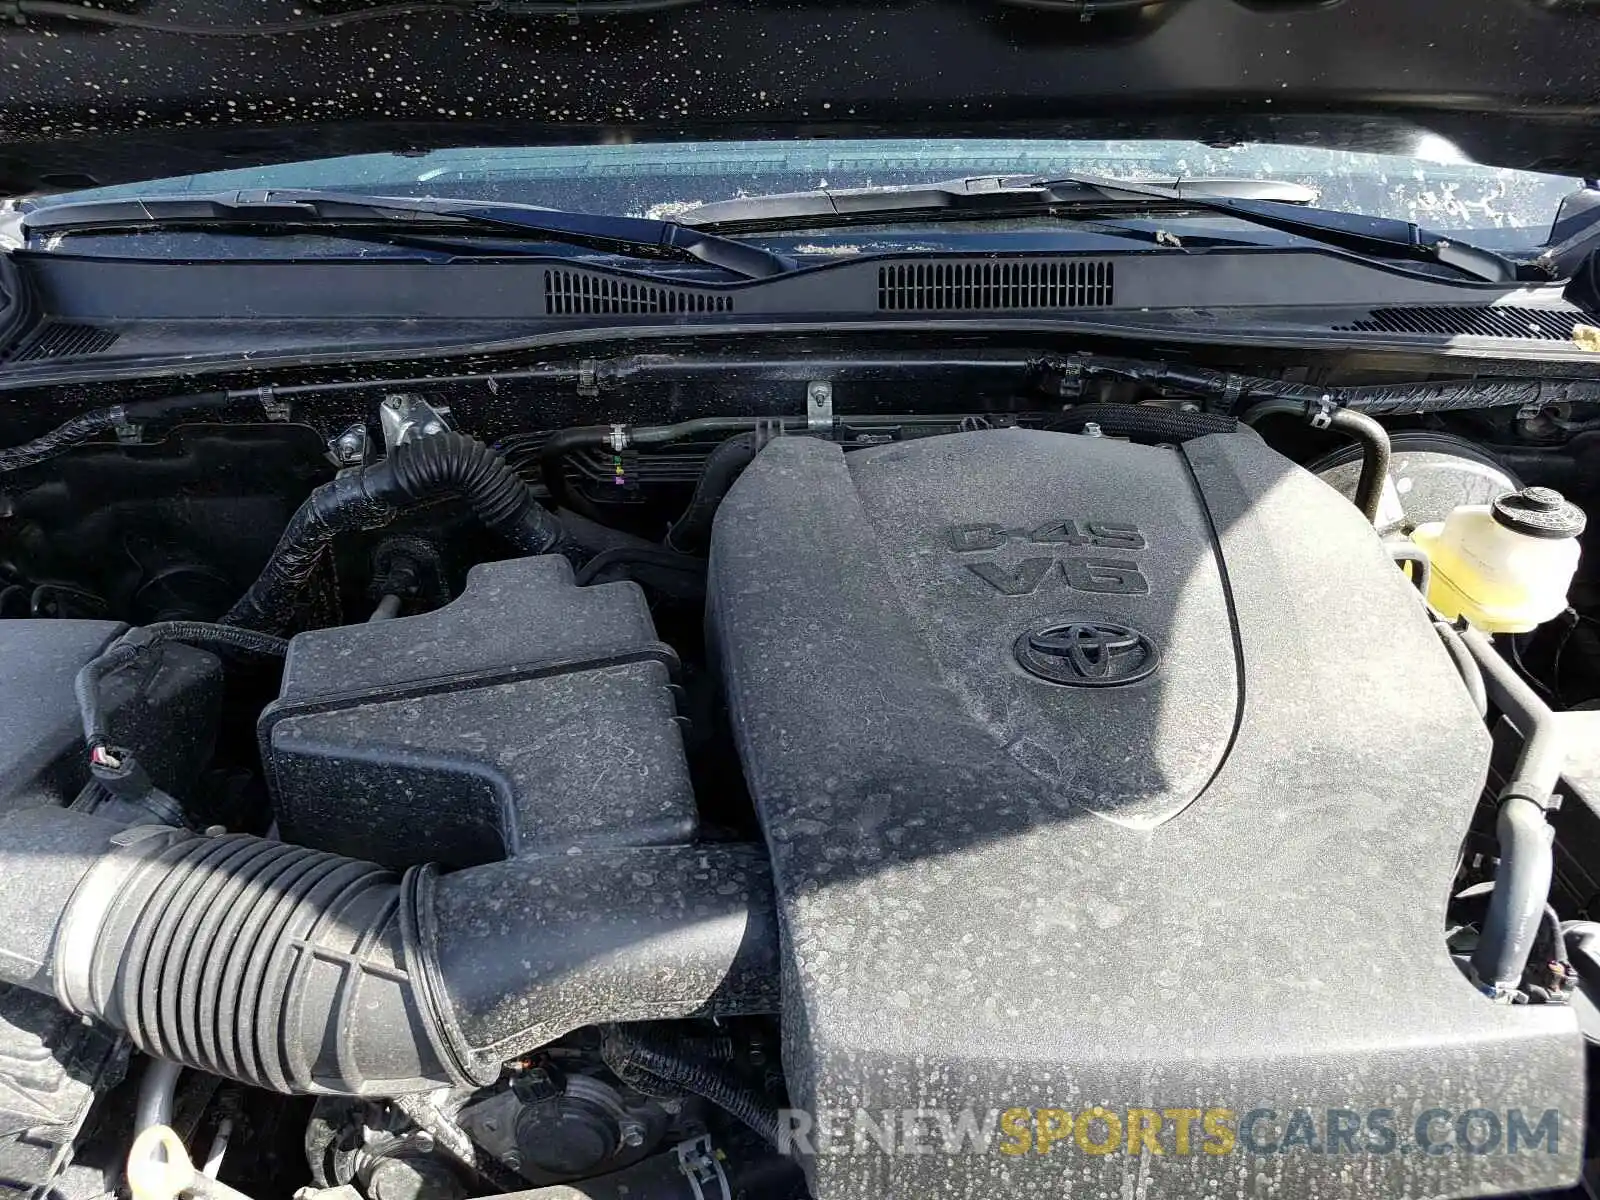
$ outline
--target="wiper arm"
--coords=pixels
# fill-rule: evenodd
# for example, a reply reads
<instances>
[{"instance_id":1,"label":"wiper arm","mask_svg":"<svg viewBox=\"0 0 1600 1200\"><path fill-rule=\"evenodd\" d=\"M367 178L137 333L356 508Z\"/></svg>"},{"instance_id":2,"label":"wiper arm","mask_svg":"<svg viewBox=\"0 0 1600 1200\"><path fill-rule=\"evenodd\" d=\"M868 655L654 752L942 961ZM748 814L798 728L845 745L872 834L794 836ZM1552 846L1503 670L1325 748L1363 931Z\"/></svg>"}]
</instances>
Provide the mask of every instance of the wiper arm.
<instances>
[{"instance_id":1,"label":"wiper arm","mask_svg":"<svg viewBox=\"0 0 1600 1200\"><path fill-rule=\"evenodd\" d=\"M29 212L23 219L24 233L77 234L199 228L231 232L328 231L342 237L366 232L406 234L423 227L454 233L518 234L645 258L692 259L746 278L766 278L796 269L794 261L763 248L670 221L538 208L529 206L434 199L392 198L310 190L267 190L196 196L157 196L64 204Z\"/></svg>"},{"instance_id":2,"label":"wiper arm","mask_svg":"<svg viewBox=\"0 0 1600 1200\"><path fill-rule=\"evenodd\" d=\"M780 227L784 225L867 222L901 217L934 216L999 217L1040 213L1072 214L1159 210L1197 210L1217 213L1361 254L1440 263L1487 281L1506 282L1519 278L1518 264L1497 254L1402 221L1309 207L1315 193L1296 184L1245 180L1188 180L1166 185L1137 184L1091 177L1045 178L1026 176L968 178L907 187L840 189L751 197L703 205L678 216L683 223L718 230Z\"/></svg>"},{"instance_id":3,"label":"wiper arm","mask_svg":"<svg viewBox=\"0 0 1600 1200\"><path fill-rule=\"evenodd\" d=\"M1406 221L1282 203L1274 200L1205 196L1184 197L1186 207L1222 214L1362 254L1407 258L1444 265L1489 282L1511 282L1520 278L1519 265L1498 253L1465 243ZM1113 182L1106 186L1117 192L1159 200L1170 200L1168 189ZM1059 185L1078 186L1085 180L1042 180L1037 186L1051 191Z\"/></svg>"}]
</instances>

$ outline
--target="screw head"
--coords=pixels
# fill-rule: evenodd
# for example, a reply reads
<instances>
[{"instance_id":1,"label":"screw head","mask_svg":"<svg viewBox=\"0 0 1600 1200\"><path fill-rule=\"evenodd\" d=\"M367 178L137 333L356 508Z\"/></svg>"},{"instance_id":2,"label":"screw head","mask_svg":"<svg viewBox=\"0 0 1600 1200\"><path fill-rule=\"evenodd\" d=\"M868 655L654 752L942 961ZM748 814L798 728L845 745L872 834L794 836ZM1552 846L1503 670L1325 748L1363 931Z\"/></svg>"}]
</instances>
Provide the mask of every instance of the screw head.
<instances>
[{"instance_id":1,"label":"screw head","mask_svg":"<svg viewBox=\"0 0 1600 1200\"><path fill-rule=\"evenodd\" d=\"M643 1129L637 1125L629 1123L623 1126L621 1130L621 1141L624 1146L630 1148L637 1148L644 1143L645 1138Z\"/></svg>"}]
</instances>

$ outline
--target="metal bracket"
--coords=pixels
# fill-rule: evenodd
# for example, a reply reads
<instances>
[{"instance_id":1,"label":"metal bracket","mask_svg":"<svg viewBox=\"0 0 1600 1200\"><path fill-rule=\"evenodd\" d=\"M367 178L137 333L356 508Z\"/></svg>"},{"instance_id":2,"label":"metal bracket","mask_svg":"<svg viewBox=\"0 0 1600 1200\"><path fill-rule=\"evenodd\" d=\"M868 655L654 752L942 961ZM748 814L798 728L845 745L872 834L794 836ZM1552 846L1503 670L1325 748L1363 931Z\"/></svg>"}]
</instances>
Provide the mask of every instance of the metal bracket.
<instances>
[{"instance_id":1,"label":"metal bracket","mask_svg":"<svg viewBox=\"0 0 1600 1200\"><path fill-rule=\"evenodd\" d=\"M379 406L379 415L386 448L392 452L396 447L420 436L430 436L447 431L449 426L446 420L448 409L437 409L421 397L413 394L392 394L384 397Z\"/></svg>"},{"instance_id":2,"label":"metal bracket","mask_svg":"<svg viewBox=\"0 0 1600 1200\"><path fill-rule=\"evenodd\" d=\"M589 399L599 398L600 392L598 377L599 360L595 359L585 359L580 361L578 379L576 388L577 394L580 398Z\"/></svg>"},{"instance_id":3,"label":"metal bracket","mask_svg":"<svg viewBox=\"0 0 1600 1200\"><path fill-rule=\"evenodd\" d=\"M807 429L813 431L831 431L834 425L833 386L829 381L812 381L807 384L806 401Z\"/></svg>"},{"instance_id":4,"label":"metal bracket","mask_svg":"<svg viewBox=\"0 0 1600 1200\"><path fill-rule=\"evenodd\" d=\"M136 444L140 442L142 437L142 426L129 421L123 406L119 405L113 408L113 429L120 444Z\"/></svg>"},{"instance_id":5,"label":"metal bracket","mask_svg":"<svg viewBox=\"0 0 1600 1200\"><path fill-rule=\"evenodd\" d=\"M254 397L267 420L280 423L288 422L291 418L291 406L289 401L278 398L271 386L261 386L255 390Z\"/></svg>"},{"instance_id":6,"label":"metal bracket","mask_svg":"<svg viewBox=\"0 0 1600 1200\"><path fill-rule=\"evenodd\" d=\"M707 1134L681 1143L674 1148L680 1170L689 1182L695 1200L731 1200L732 1194L730 1184ZM715 1184L715 1190L707 1190L707 1186Z\"/></svg>"},{"instance_id":7,"label":"metal bracket","mask_svg":"<svg viewBox=\"0 0 1600 1200\"><path fill-rule=\"evenodd\" d=\"M365 424L357 423L349 426L337 436L329 440L328 446L330 454L335 464L342 467L359 466L364 463L368 445L368 434Z\"/></svg>"}]
</instances>

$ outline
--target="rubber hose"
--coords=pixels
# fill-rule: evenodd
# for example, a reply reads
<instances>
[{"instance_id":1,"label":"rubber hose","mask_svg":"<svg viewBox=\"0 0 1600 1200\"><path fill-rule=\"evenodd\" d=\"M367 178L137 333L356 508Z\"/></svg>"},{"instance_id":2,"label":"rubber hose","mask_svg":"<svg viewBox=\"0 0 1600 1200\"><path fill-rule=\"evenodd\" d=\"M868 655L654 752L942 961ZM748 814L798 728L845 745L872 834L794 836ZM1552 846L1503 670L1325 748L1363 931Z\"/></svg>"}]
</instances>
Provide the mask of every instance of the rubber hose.
<instances>
[{"instance_id":1,"label":"rubber hose","mask_svg":"<svg viewBox=\"0 0 1600 1200\"><path fill-rule=\"evenodd\" d=\"M775 1147L779 1139L779 1114L757 1094L714 1065L685 1052L683 1039L659 1036L638 1027L610 1025L603 1030L602 1055L608 1066L622 1079L630 1082L644 1076L646 1082L657 1080L703 1097L731 1114Z\"/></svg>"},{"instance_id":2,"label":"rubber hose","mask_svg":"<svg viewBox=\"0 0 1600 1200\"><path fill-rule=\"evenodd\" d=\"M1559 916L1553 905L1546 903L1544 911L1545 930L1550 939L1553 959L1565 966L1570 966L1570 957L1566 947Z\"/></svg>"},{"instance_id":3,"label":"rubber hose","mask_svg":"<svg viewBox=\"0 0 1600 1200\"><path fill-rule=\"evenodd\" d=\"M1524 741L1508 780L1499 792L1496 831L1500 861L1488 912L1471 963L1480 981L1500 999L1514 998L1542 923L1553 876L1553 829L1546 816L1566 756L1565 740L1554 714L1479 630L1466 629L1459 635L1483 674L1486 690L1497 708L1515 724Z\"/></svg>"},{"instance_id":4,"label":"rubber hose","mask_svg":"<svg viewBox=\"0 0 1600 1200\"><path fill-rule=\"evenodd\" d=\"M1431 588L1431 580L1432 570L1431 561L1425 552L1414 543L1407 540L1386 543L1391 557L1397 566L1409 564L1414 568L1409 580L1423 598L1427 597Z\"/></svg>"},{"instance_id":5,"label":"rubber hose","mask_svg":"<svg viewBox=\"0 0 1600 1200\"><path fill-rule=\"evenodd\" d=\"M1475 628L1461 629L1462 639L1481 668L1490 697L1503 714L1508 716L1525 739L1502 795L1518 794L1532 799L1542 808L1549 809L1552 796L1559 783L1567 752L1566 740L1556 715L1511 664L1496 649L1487 635Z\"/></svg>"},{"instance_id":6,"label":"rubber hose","mask_svg":"<svg viewBox=\"0 0 1600 1200\"><path fill-rule=\"evenodd\" d=\"M1513 795L1502 799L1495 827L1500 861L1478 947L1473 956L1473 966L1480 980L1499 994L1510 994L1519 986L1541 926L1553 876L1552 829L1541 806L1526 797Z\"/></svg>"},{"instance_id":7,"label":"rubber hose","mask_svg":"<svg viewBox=\"0 0 1600 1200\"><path fill-rule=\"evenodd\" d=\"M183 1068L179 1064L159 1059L151 1059L146 1065L140 1084L136 1106L134 1131L136 1136L148 1129L160 1126L171 1126L173 1122L176 1086Z\"/></svg>"},{"instance_id":8,"label":"rubber hose","mask_svg":"<svg viewBox=\"0 0 1600 1200\"><path fill-rule=\"evenodd\" d=\"M1085 404L1072 407L1051 424L1053 428L1071 432L1080 432L1087 423L1097 424L1105 433L1138 441L1147 439L1180 442L1212 434L1236 432L1240 422L1232 416L1195 411L1187 412L1145 405L1113 404Z\"/></svg>"},{"instance_id":9,"label":"rubber hose","mask_svg":"<svg viewBox=\"0 0 1600 1200\"><path fill-rule=\"evenodd\" d=\"M654 547L621 547L599 553L575 573L574 581L577 586L587 586L599 581L604 574L616 567L634 565L654 568L692 577L698 580L703 579L707 568L705 559L691 556L682 552Z\"/></svg>"},{"instance_id":10,"label":"rubber hose","mask_svg":"<svg viewBox=\"0 0 1600 1200\"><path fill-rule=\"evenodd\" d=\"M664 542L669 549L688 554L703 554L709 542L712 524L716 511L738 477L754 459L766 442L760 433L752 432L732 437L720 443L707 459L690 502L682 515L669 529Z\"/></svg>"},{"instance_id":11,"label":"rubber hose","mask_svg":"<svg viewBox=\"0 0 1600 1200\"><path fill-rule=\"evenodd\" d=\"M399 509L446 494L462 494L478 517L525 554L542 554L558 548L563 540L560 523L537 503L528 487L505 462L476 439L448 431L401 444L386 460L357 472L341 475L314 490L293 516L258 579L222 619L220 623L271 632L287 628L292 624L302 595L331 541L339 534L377 528L389 523Z\"/></svg>"},{"instance_id":12,"label":"rubber hose","mask_svg":"<svg viewBox=\"0 0 1600 1200\"><path fill-rule=\"evenodd\" d=\"M645 1019L773 1013L778 1005L777 935L769 863L760 847L731 844L620 849L515 859L439 876L431 867L414 868L399 879L379 865L246 835L210 836L155 826L136 829L72 810L36 807L0 818L0 980L54 996L70 1010L123 1031L143 1053L272 1091L389 1096L494 1082L505 1063L582 1026Z\"/></svg>"},{"instance_id":13,"label":"rubber hose","mask_svg":"<svg viewBox=\"0 0 1600 1200\"><path fill-rule=\"evenodd\" d=\"M1362 450L1362 464L1355 495L1356 505L1374 526L1378 523L1393 451L1387 432L1381 424L1364 413L1329 407L1316 400L1272 399L1253 404L1240 419L1251 427L1269 415L1293 415L1313 423L1320 421L1328 428L1347 435L1358 442Z\"/></svg>"},{"instance_id":14,"label":"rubber hose","mask_svg":"<svg viewBox=\"0 0 1600 1200\"><path fill-rule=\"evenodd\" d=\"M1480 718L1487 715L1488 699L1482 672L1455 627L1446 620L1434 618L1433 625L1460 675L1474 709Z\"/></svg>"},{"instance_id":15,"label":"rubber hose","mask_svg":"<svg viewBox=\"0 0 1600 1200\"><path fill-rule=\"evenodd\" d=\"M1337 408L1329 416L1329 427L1358 441L1362 445L1363 459L1356 490L1357 505L1373 525L1378 524L1392 457L1392 448L1386 429L1367 413Z\"/></svg>"}]
</instances>

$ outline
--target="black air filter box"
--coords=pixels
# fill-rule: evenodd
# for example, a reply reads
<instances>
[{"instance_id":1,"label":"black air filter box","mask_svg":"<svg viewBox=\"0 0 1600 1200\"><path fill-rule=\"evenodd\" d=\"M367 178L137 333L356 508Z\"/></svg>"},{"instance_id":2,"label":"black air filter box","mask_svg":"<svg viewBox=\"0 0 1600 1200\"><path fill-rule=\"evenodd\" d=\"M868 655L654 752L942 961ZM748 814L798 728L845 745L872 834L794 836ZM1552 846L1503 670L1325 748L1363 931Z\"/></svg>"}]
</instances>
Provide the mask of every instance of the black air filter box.
<instances>
[{"instance_id":1,"label":"black air filter box","mask_svg":"<svg viewBox=\"0 0 1600 1200\"><path fill-rule=\"evenodd\" d=\"M658 641L641 591L629 581L579 589L565 558L549 556L484 564L472 570L464 594L448 606L424 615L303 633L292 640L280 698L261 716L260 738L275 806L286 840L399 868L430 861L457 868L529 852L565 852L578 848L674 844L692 841L698 822L680 737L672 678L678 664L670 648Z\"/></svg>"}]
</instances>

